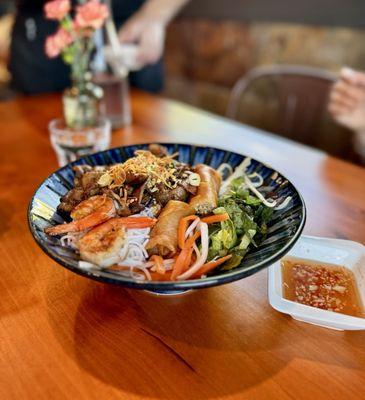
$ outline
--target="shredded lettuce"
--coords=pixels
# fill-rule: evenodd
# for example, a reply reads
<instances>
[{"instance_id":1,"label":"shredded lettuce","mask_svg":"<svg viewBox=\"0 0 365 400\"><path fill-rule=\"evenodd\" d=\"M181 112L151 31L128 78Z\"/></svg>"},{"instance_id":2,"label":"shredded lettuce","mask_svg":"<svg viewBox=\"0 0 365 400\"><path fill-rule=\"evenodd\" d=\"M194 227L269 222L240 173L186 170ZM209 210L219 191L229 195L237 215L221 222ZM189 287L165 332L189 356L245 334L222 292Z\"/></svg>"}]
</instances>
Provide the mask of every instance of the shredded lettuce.
<instances>
[{"instance_id":1,"label":"shredded lettuce","mask_svg":"<svg viewBox=\"0 0 365 400\"><path fill-rule=\"evenodd\" d=\"M244 177L239 177L232 180L224 194L219 200L218 207L214 211L215 214L228 213L229 219L218 224L214 224L210 228L210 245L208 258L210 260L216 257L221 257L231 253L232 257L220 268L223 270L229 270L240 265L245 255L251 246L257 246L264 240L267 230L267 223L270 219L274 210L264 204L258 197L251 195L244 182Z\"/></svg>"},{"instance_id":2,"label":"shredded lettuce","mask_svg":"<svg viewBox=\"0 0 365 400\"><path fill-rule=\"evenodd\" d=\"M228 250L223 246L222 230L220 230L214 234L210 237L211 241L211 243L208 252L208 260L211 260L216 257L222 257L228 254Z\"/></svg>"},{"instance_id":3,"label":"shredded lettuce","mask_svg":"<svg viewBox=\"0 0 365 400\"><path fill-rule=\"evenodd\" d=\"M221 222L222 227L221 232L222 232L221 237L223 243L223 247L226 249L230 249L234 247L236 244L237 240L237 236L234 224L233 224L232 220L226 220L228 221Z\"/></svg>"},{"instance_id":4,"label":"shredded lettuce","mask_svg":"<svg viewBox=\"0 0 365 400\"><path fill-rule=\"evenodd\" d=\"M239 253L232 253L232 257L226 263L225 262L221 268L221 270L227 271L237 267L241 264L242 258L243 260L244 255L240 255Z\"/></svg>"},{"instance_id":5,"label":"shredded lettuce","mask_svg":"<svg viewBox=\"0 0 365 400\"><path fill-rule=\"evenodd\" d=\"M210 246L208 256L208 260L218 256L221 257L228 254L228 250L232 249L236 245L238 240L234 222L230 219L220 223L220 229L218 229L213 227L210 231ZM219 207L214 210L214 214L224 214L228 211L223 207Z\"/></svg>"}]
</instances>

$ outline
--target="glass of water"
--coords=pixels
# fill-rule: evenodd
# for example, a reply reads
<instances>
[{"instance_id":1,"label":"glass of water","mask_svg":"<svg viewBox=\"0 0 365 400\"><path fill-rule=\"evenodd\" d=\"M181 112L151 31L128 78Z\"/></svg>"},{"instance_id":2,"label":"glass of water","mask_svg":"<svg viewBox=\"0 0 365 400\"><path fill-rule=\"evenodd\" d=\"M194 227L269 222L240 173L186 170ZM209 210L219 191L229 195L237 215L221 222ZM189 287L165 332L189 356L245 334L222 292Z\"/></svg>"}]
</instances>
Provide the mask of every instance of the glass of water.
<instances>
[{"instance_id":1,"label":"glass of water","mask_svg":"<svg viewBox=\"0 0 365 400\"><path fill-rule=\"evenodd\" d=\"M63 166L70 162L74 161L83 156L108 149L110 145L111 135L111 124L109 120L104 118L99 118L95 126L76 129L72 129L66 126L64 120L60 119L52 120L49 125L50 137L51 143L56 153L59 165Z\"/></svg>"}]
</instances>

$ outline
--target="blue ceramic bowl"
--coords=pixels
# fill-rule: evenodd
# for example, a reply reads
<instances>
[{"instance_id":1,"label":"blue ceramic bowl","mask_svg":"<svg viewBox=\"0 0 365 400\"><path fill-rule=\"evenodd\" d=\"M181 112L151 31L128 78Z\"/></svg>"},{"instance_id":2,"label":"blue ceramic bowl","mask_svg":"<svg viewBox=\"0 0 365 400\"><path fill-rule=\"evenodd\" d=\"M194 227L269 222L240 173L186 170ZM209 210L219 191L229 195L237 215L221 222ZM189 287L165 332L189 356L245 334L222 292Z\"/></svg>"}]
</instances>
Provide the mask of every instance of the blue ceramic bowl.
<instances>
[{"instance_id":1,"label":"blue ceramic bowl","mask_svg":"<svg viewBox=\"0 0 365 400\"><path fill-rule=\"evenodd\" d=\"M79 256L75 251L61 246L59 238L47 236L44 232L45 227L65 222L56 210L61 198L73 185L73 166L82 164L97 165L104 165L124 162L128 158L133 157L135 150L148 148L148 144L142 144L116 148L84 157L58 170L51 175L39 186L30 202L28 212L29 227L34 238L43 251L59 264L76 273L95 280L137 289L143 289L159 293L175 293L179 291L215 286L238 280L251 275L272 264L286 254L299 238L305 223L306 211L303 199L292 183L279 173L268 166L253 159L248 169L249 173L258 172L264 179L263 185L271 197L279 198L292 197L290 205L283 210L275 212L272 219L268 225L268 234L266 240L257 248L251 249L240 266L230 271L223 271L202 279L185 281L157 282L152 281L138 282L109 271L93 270L84 270L78 266ZM179 152L178 160L193 165L204 163L216 168L222 163L229 163L233 168L241 163L246 156L220 149L193 145L164 143L170 153Z\"/></svg>"}]
</instances>

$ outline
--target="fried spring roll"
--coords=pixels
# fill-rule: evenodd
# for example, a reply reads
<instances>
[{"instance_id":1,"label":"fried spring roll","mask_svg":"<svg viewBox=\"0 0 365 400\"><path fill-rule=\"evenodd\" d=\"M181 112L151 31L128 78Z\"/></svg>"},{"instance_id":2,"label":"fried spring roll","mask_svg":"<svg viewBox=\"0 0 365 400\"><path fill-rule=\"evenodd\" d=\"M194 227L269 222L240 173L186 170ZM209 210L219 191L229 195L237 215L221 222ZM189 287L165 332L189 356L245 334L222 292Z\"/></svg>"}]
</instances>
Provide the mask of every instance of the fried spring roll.
<instances>
[{"instance_id":1,"label":"fried spring roll","mask_svg":"<svg viewBox=\"0 0 365 400\"><path fill-rule=\"evenodd\" d=\"M219 173L214 169L209 166L202 164L200 164L195 167L195 171L200 175L201 181L198 190L197 195L192 198L189 203L194 210L199 214L204 215L212 212L213 209L217 207L218 201L218 193L221 182L221 177Z\"/></svg>"},{"instance_id":2,"label":"fried spring roll","mask_svg":"<svg viewBox=\"0 0 365 400\"><path fill-rule=\"evenodd\" d=\"M177 251L178 245L178 228L180 219L194 213L194 211L189 204L180 201L170 200L159 215L158 220L151 233L149 242L147 244L146 248L150 254L157 254L163 257L174 255Z\"/></svg>"}]
</instances>

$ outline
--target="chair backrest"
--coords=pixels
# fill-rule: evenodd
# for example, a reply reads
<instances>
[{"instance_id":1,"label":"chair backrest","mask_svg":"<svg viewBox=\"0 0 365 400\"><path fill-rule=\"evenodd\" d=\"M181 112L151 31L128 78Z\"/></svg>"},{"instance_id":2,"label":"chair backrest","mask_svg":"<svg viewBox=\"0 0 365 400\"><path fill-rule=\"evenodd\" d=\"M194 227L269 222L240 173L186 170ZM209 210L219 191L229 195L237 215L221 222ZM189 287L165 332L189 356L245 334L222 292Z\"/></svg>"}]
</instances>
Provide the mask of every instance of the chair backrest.
<instances>
[{"instance_id":1,"label":"chair backrest","mask_svg":"<svg viewBox=\"0 0 365 400\"><path fill-rule=\"evenodd\" d=\"M231 93L226 115L234 119L245 120L245 109L240 109L240 103L254 85L264 78L271 79L275 84L276 115L269 128L264 127L275 133L328 151L334 154L346 156L349 150L351 137L348 133L344 134L343 128L337 126L329 117L327 113L328 94L331 86L336 79L336 75L323 69L292 65L273 65L275 66L260 67L253 69L235 83ZM327 118L325 129L329 132L325 134L326 138L320 138L319 127L325 118ZM335 131L342 131L336 137Z\"/></svg>"}]
</instances>

